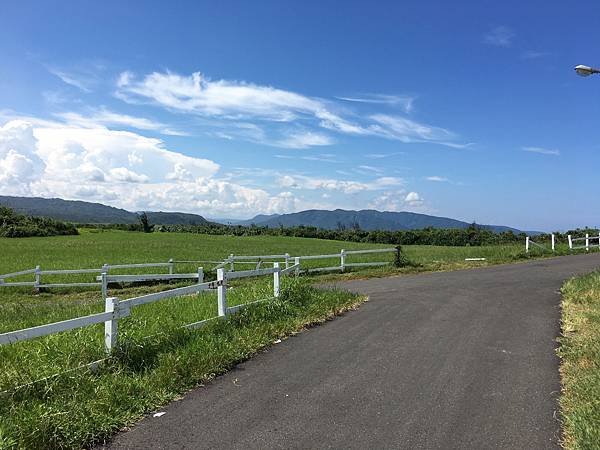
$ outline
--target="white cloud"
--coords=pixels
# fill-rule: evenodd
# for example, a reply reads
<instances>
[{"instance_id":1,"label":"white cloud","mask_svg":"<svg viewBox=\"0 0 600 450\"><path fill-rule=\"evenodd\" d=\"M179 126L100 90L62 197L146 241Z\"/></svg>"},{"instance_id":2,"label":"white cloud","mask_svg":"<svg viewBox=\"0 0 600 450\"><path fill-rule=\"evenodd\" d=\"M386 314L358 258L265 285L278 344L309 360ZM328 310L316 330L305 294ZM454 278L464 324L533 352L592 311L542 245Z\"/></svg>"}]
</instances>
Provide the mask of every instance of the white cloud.
<instances>
[{"instance_id":1,"label":"white cloud","mask_svg":"<svg viewBox=\"0 0 600 450\"><path fill-rule=\"evenodd\" d=\"M447 178L438 176L430 176L426 177L426 180L436 182L447 182L449 181Z\"/></svg>"},{"instance_id":2,"label":"white cloud","mask_svg":"<svg viewBox=\"0 0 600 450\"><path fill-rule=\"evenodd\" d=\"M89 80L83 78L74 74L66 73L68 72L55 68L49 68L48 70L54 75L61 79L64 83L75 87L86 93L92 92L89 86Z\"/></svg>"},{"instance_id":3,"label":"white cloud","mask_svg":"<svg viewBox=\"0 0 600 450\"><path fill-rule=\"evenodd\" d=\"M403 117L377 114L368 117L352 116L352 120L343 117L334 103L277 88L238 81L221 80L213 81L198 72L185 76L170 72L163 73L155 72L138 79L130 72L123 72L117 82L117 97L131 103L147 102L161 106L175 112L194 114L220 121L223 128L228 128L212 134L227 139L238 138L280 147L301 148L332 144L334 139L321 133L310 131L299 133L289 123L302 121L303 127L310 125L339 133L357 136L374 136L406 142L430 142L460 148L467 146L456 142L457 136L448 130L420 123ZM372 95L368 97L344 98L355 102L386 103L402 103L406 112L412 110L413 97ZM281 137L273 138L263 128L268 124L270 128L277 127ZM254 123L241 128L240 121L260 121L261 127Z\"/></svg>"},{"instance_id":4,"label":"white cloud","mask_svg":"<svg viewBox=\"0 0 600 450\"><path fill-rule=\"evenodd\" d=\"M300 133L294 133L283 139L276 142L274 145L281 147L299 149L308 148L314 146L324 146L333 144L334 142L332 138L323 134L311 132L302 132Z\"/></svg>"},{"instance_id":5,"label":"white cloud","mask_svg":"<svg viewBox=\"0 0 600 450\"><path fill-rule=\"evenodd\" d=\"M353 194L366 191L371 191L383 189L393 186L399 186L405 184L402 179L394 177L380 177L370 182L362 182L350 180L342 180L327 178L312 177L301 175L281 175L277 181L279 186L286 188L312 190L340 191L345 194Z\"/></svg>"},{"instance_id":6,"label":"white cloud","mask_svg":"<svg viewBox=\"0 0 600 450\"><path fill-rule=\"evenodd\" d=\"M36 140L29 124L22 121L15 120L6 124L0 128L0 190L3 194L24 195L31 195L31 189L30 183L39 178L43 171L43 162L35 152L35 146Z\"/></svg>"},{"instance_id":7,"label":"white cloud","mask_svg":"<svg viewBox=\"0 0 600 450\"><path fill-rule=\"evenodd\" d=\"M403 117L378 114L370 117L378 124L371 127L372 133L385 137L399 140L403 142L433 142L440 143L445 145L456 138L456 135L450 131L443 128L435 127L419 123Z\"/></svg>"},{"instance_id":8,"label":"white cloud","mask_svg":"<svg viewBox=\"0 0 600 450\"><path fill-rule=\"evenodd\" d=\"M88 127L33 119L29 121L13 120L0 127L0 190L3 194L40 196L97 201L132 210L152 209L186 211L211 216L225 215L245 217L261 212L290 212L302 207L311 207L310 203L296 197L287 190L272 194L260 188L249 188L227 180L217 178L219 165L210 160L188 156L165 148L161 140L142 136L132 132L110 130L102 126Z\"/></svg>"},{"instance_id":9,"label":"white cloud","mask_svg":"<svg viewBox=\"0 0 600 450\"><path fill-rule=\"evenodd\" d=\"M400 106L407 113L412 112L414 106L415 96L396 95L376 94L369 94L371 95L366 95L347 97L337 97L338 99L351 102L388 105L393 106Z\"/></svg>"},{"instance_id":10,"label":"white cloud","mask_svg":"<svg viewBox=\"0 0 600 450\"><path fill-rule=\"evenodd\" d=\"M393 156L405 154L404 152L394 152L390 153L371 153L363 155L367 158L372 159L381 159Z\"/></svg>"},{"instance_id":11,"label":"white cloud","mask_svg":"<svg viewBox=\"0 0 600 450\"><path fill-rule=\"evenodd\" d=\"M489 30L484 36L484 43L495 46L504 47L510 47L515 36L515 34L513 30L505 26L496 26Z\"/></svg>"},{"instance_id":12,"label":"white cloud","mask_svg":"<svg viewBox=\"0 0 600 450\"><path fill-rule=\"evenodd\" d=\"M139 174L124 167L119 167L117 168L110 169L110 174L112 179L116 181L124 182L139 183L145 183L149 181L149 177L147 175Z\"/></svg>"},{"instance_id":13,"label":"white cloud","mask_svg":"<svg viewBox=\"0 0 600 450\"><path fill-rule=\"evenodd\" d=\"M145 118L132 116L113 112L103 108L94 111L89 115L85 116L74 112L68 112L58 113L55 115L70 124L88 128L94 128L99 125L108 126L122 126L144 130L157 131L163 134L170 135L187 135L186 133L180 132L172 129L162 123Z\"/></svg>"},{"instance_id":14,"label":"white cloud","mask_svg":"<svg viewBox=\"0 0 600 450\"><path fill-rule=\"evenodd\" d=\"M423 205L423 200L417 192L409 192L406 196L404 200L408 205L414 207Z\"/></svg>"},{"instance_id":15,"label":"white cloud","mask_svg":"<svg viewBox=\"0 0 600 450\"><path fill-rule=\"evenodd\" d=\"M548 155L558 156L560 155L560 151L556 149L548 149L540 147L522 147L523 151L541 154Z\"/></svg>"}]
</instances>

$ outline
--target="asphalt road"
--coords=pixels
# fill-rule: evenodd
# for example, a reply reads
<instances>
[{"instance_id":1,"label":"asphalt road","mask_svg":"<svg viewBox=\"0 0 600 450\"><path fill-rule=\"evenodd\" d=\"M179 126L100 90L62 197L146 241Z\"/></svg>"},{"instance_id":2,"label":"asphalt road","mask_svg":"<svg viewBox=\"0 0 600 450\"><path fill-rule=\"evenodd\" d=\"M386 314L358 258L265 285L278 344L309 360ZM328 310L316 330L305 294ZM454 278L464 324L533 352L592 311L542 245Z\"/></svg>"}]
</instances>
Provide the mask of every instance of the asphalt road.
<instances>
[{"instance_id":1,"label":"asphalt road","mask_svg":"<svg viewBox=\"0 0 600 450\"><path fill-rule=\"evenodd\" d=\"M248 361L205 387L190 392L185 398L161 410L167 413L159 418L147 417L131 430L117 436L109 448L135 449L269 449L273 448L406 449L557 449L560 429L556 411L560 385L555 349L560 317L558 290L564 280L575 274L587 272L600 266L600 255L583 255L480 269L340 283L343 287L367 294L371 300L355 311L291 338Z\"/></svg>"}]
</instances>

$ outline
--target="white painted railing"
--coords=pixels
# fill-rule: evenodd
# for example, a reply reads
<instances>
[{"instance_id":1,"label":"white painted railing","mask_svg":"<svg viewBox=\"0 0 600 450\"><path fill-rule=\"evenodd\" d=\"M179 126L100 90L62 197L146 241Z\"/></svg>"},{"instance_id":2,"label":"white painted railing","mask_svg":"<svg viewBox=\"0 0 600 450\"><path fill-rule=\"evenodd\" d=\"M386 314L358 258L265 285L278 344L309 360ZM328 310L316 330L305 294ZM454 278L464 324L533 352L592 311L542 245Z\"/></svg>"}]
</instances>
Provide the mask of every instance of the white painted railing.
<instances>
[{"instance_id":1,"label":"white painted railing","mask_svg":"<svg viewBox=\"0 0 600 450\"><path fill-rule=\"evenodd\" d=\"M101 268L79 269L64 269L42 270L39 265L34 268L7 274L0 274L0 287L19 286L31 286L38 290L42 288L68 287L87 286L101 286L101 282L42 283L42 276L66 275L102 273L108 273L112 270L123 269L134 269L156 267L167 267L169 275L174 275L174 262L172 259L167 262L145 263L123 264L104 264ZM7 279L14 278L29 274L34 274L34 281L6 281Z\"/></svg>"},{"instance_id":2,"label":"white painted railing","mask_svg":"<svg viewBox=\"0 0 600 450\"><path fill-rule=\"evenodd\" d=\"M186 273L180 274L174 273L174 265L180 263L211 262L215 261L176 261L171 259L167 262L120 264L105 264L99 268L74 269L42 270L39 265L36 268L0 275L0 287L17 286L30 286L37 290L44 288L69 287L81 287L100 286L103 293L103 298L108 298L107 285L111 283L178 280L179 279L204 279L198 273ZM354 250L348 251L343 249L338 253L331 254L298 256L292 257L289 253L265 255L230 255L212 269L227 268L229 272L235 272L235 264L253 264L256 270L260 270L263 263L270 262L281 262L287 270L293 263L295 267L294 272L298 274L302 272L307 273L314 272L339 271L343 272L346 268L357 267L381 266L389 264L389 261L347 263L347 256L397 252L396 248ZM77 282L43 283L42 278L48 276L84 274L95 274L99 274L93 282ZM168 268L168 273L160 274L130 274L116 275L110 274L110 270L127 269L154 268L163 267ZM339 258L340 264L335 266L301 269L299 265L302 260L334 259ZM30 274L34 275L34 281L6 281L8 279ZM103 273L107 275L104 280L102 277Z\"/></svg>"},{"instance_id":3,"label":"white painted railing","mask_svg":"<svg viewBox=\"0 0 600 450\"><path fill-rule=\"evenodd\" d=\"M600 250L600 234L596 236L591 236L587 232L584 237L573 238L571 235L568 235L569 250L575 250L584 249L587 251L589 251L591 247L598 247ZM583 245L573 245L578 242L583 242ZM595 245L593 241L597 241Z\"/></svg>"},{"instance_id":4,"label":"white painted railing","mask_svg":"<svg viewBox=\"0 0 600 450\"><path fill-rule=\"evenodd\" d=\"M248 303L229 307L227 303L227 290L228 280L273 274L273 298L280 297L280 274L285 273L290 273L298 268L297 266L288 267L286 272L279 268L279 263L274 263L272 268L233 272L227 272L221 268L217 270L217 281L201 282L193 285L140 296L121 301L118 297L106 297L105 302L105 308L104 312L24 329L0 334L0 345L10 344L101 323L105 323L105 349L109 353L115 348L118 338L118 320L130 316L132 308L146 304L153 303L165 299L195 294L205 290L217 289L218 315L209 319L184 325L188 328L198 328L213 320L226 317L250 305L265 300L258 300ZM101 276L107 278L106 273ZM200 282L199 272L197 275Z\"/></svg>"},{"instance_id":5,"label":"white painted railing","mask_svg":"<svg viewBox=\"0 0 600 450\"><path fill-rule=\"evenodd\" d=\"M551 233L551 246L549 250L547 246L546 245L534 242L529 236L526 236L526 240L525 245L526 251L528 254L532 245L537 247L543 250L544 251L550 251L554 252L556 248L556 242L555 235Z\"/></svg>"},{"instance_id":6,"label":"white painted railing","mask_svg":"<svg viewBox=\"0 0 600 450\"><path fill-rule=\"evenodd\" d=\"M350 255L360 255L378 253L395 253L399 250L395 248L384 248L380 249L352 250L348 251L343 249L338 253L318 255L292 256L288 253L271 255L236 255L232 254L219 264L212 269L216 269L228 267L230 271L235 271L235 263L248 264L256 264L256 268L259 269L262 262L276 260L281 260L285 267L289 268L293 260L294 264L300 264L300 261L305 260L331 259L336 258L340 258L340 264L336 266L306 269L302 270L298 269L299 272L308 273L313 272L336 271L343 271L348 267L358 267L381 266L390 264L390 261L353 263L347 263L346 258Z\"/></svg>"}]
</instances>

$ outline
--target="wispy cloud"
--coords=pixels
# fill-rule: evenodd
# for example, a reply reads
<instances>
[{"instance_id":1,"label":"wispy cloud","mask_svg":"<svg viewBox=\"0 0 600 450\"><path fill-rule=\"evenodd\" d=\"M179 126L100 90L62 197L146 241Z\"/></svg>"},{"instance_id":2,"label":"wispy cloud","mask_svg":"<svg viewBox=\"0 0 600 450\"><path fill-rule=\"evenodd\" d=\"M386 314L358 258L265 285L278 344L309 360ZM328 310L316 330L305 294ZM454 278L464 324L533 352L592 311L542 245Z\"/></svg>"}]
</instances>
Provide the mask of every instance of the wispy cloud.
<instances>
[{"instance_id":1,"label":"wispy cloud","mask_svg":"<svg viewBox=\"0 0 600 450\"><path fill-rule=\"evenodd\" d=\"M102 109L94 110L88 115L84 115L74 112L65 112L54 114L58 117L70 123L87 128L101 126L122 126L144 130L156 131L166 135L173 135L184 136L188 134L181 131L175 130L164 124L150 119L117 113L103 108Z\"/></svg>"},{"instance_id":2,"label":"wispy cloud","mask_svg":"<svg viewBox=\"0 0 600 450\"><path fill-rule=\"evenodd\" d=\"M335 97L341 100L352 102L398 106L404 109L405 113L409 113L413 110L415 98L414 96L397 95L379 94L370 94L366 95L339 97Z\"/></svg>"},{"instance_id":3,"label":"wispy cloud","mask_svg":"<svg viewBox=\"0 0 600 450\"><path fill-rule=\"evenodd\" d=\"M529 50L521 53L521 59L527 60L543 58L551 54L549 52L545 52Z\"/></svg>"},{"instance_id":4,"label":"wispy cloud","mask_svg":"<svg viewBox=\"0 0 600 450\"><path fill-rule=\"evenodd\" d=\"M449 181L448 178L437 176L429 176L425 178L427 181L438 182L447 182Z\"/></svg>"},{"instance_id":5,"label":"wispy cloud","mask_svg":"<svg viewBox=\"0 0 600 450\"><path fill-rule=\"evenodd\" d=\"M272 87L237 81L221 80L213 81L198 72L185 76L169 72L164 73L154 72L140 79L130 72L122 72L117 82L117 97L129 103L149 102L176 112L194 114L225 122L251 122L256 128L260 122L260 134L254 128L249 136L247 129L222 130L218 132L220 137L232 139L236 137L270 145L292 148L303 148L333 144L333 138L315 130L324 129L337 133L356 136L374 136L406 142L426 142L461 148L467 145L457 142L458 137L450 131L395 115L379 114L364 117L358 114L353 114L346 118L339 110L344 110L332 102ZM368 97L353 98L349 101L379 103L404 102L404 108L412 109L412 99L396 96L372 95ZM310 127L314 129L299 132L292 122L305 128Z\"/></svg>"},{"instance_id":6,"label":"wispy cloud","mask_svg":"<svg viewBox=\"0 0 600 450\"><path fill-rule=\"evenodd\" d=\"M511 46L513 40L516 35L513 30L506 26L496 26L491 29L485 34L483 39L484 43L495 46L502 47L507 47Z\"/></svg>"},{"instance_id":7,"label":"wispy cloud","mask_svg":"<svg viewBox=\"0 0 600 450\"><path fill-rule=\"evenodd\" d=\"M63 70L55 68L49 68L50 73L51 73L59 78L65 83L69 85L73 86L86 93L92 92L90 87L91 83L89 79L85 77L77 76L79 75L69 73Z\"/></svg>"},{"instance_id":8,"label":"wispy cloud","mask_svg":"<svg viewBox=\"0 0 600 450\"><path fill-rule=\"evenodd\" d=\"M550 149L539 147L522 147L522 150L528 152L541 154L546 155L559 156L561 152L557 149Z\"/></svg>"},{"instance_id":9,"label":"wispy cloud","mask_svg":"<svg viewBox=\"0 0 600 450\"><path fill-rule=\"evenodd\" d=\"M335 142L331 137L321 133L309 132L302 132L298 133L293 133L283 139L276 141L273 145L286 148L302 149L317 146L324 146L333 144Z\"/></svg>"},{"instance_id":10,"label":"wispy cloud","mask_svg":"<svg viewBox=\"0 0 600 450\"><path fill-rule=\"evenodd\" d=\"M372 159L381 159L398 155L402 155L407 153L403 152L392 152L390 153L371 153L363 155L367 158Z\"/></svg>"}]
</instances>

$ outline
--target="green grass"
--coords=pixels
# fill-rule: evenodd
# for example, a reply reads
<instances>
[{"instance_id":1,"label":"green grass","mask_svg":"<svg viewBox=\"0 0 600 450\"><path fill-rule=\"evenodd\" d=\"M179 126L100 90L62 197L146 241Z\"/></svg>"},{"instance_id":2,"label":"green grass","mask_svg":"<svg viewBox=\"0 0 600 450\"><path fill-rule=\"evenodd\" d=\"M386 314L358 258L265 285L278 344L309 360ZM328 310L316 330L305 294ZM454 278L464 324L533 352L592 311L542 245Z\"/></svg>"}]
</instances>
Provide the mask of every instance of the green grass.
<instances>
[{"instance_id":1,"label":"green grass","mask_svg":"<svg viewBox=\"0 0 600 450\"><path fill-rule=\"evenodd\" d=\"M563 426L563 445L569 449L600 449L600 271L572 279L566 282L562 289L563 298L562 305L562 333L558 352L561 362L562 393L560 403Z\"/></svg>"},{"instance_id":2,"label":"green grass","mask_svg":"<svg viewBox=\"0 0 600 450\"><path fill-rule=\"evenodd\" d=\"M63 377L58 377L17 390L0 401L0 448L74 448L101 442L122 427L132 423L146 413L176 398L187 390L227 370L237 363L248 358L277 339L301 330L305 326L320 322L356 306L362 299L349 293L330 291L318 291L302 280L285 278L281 297L255 305L229 317L227 321L214 321L203 329L194 331L176 328L182 318L170 315L164 305L156 304L145 306L152 309L124 321L122 343L111 362L94 373L88 370L79 370ZM58 358L72 358L72 352L92 359L100 342L92 342L101 338L101 330L87 328L37 346L37 350L49 352ZM188 310L200 317L205 309L212 308L201 298L189 298L184 303L197 303ZM148 319L158 313L164 326L154 326L151 331L162 332L149 339L142 338L148 331ZM0 358L20 357L23 366L22 356L35 357L34 353L25 353L17 345L3 352ZM249 294L268 295L271 286L257 284Z\"/></svg>"},{"instance_id":3,"label":"green grass","mask_svg":"<svg viewBox=\"0 0 600 450\"><path fill-rule=\"evenodd\" d=\"M0 347L0 390L9 393L0 398L0 448L74 448L102 440L121 427L131 423L145 413L171 400L186 390L226 370L276 339L356 305L361 299L347 293L317 291L308 285L316 278L302 278L298 280L285 278L282 299L253 306L225 322L216 322L199 331L182 330L182 325L216 316L216 294L212 292L166 300L134 308L131 316L120 321L120 348L108 364L95 373L79 367L103 357L103 326L98 325ZM81 235L41 238L1 239L0 274L42 265L42 269L91 268L107 263L163 262L171 258L178 260L220 260L232 253L240 255L289 253L293 255L325 254L348 250L391 246L300 238L263 236L243 237L169 233L148 234L116 231L93 232L84 229ZM29 288L0 288L0 333L103 311L104 305L98 288L65 288L36 294ZM369 277L419 271L447 270L508 262L525 258L522 245L487 247L403 246L405 253L414 264L401 270L390 266L347 273L342 277ZM272 277L234 281L227 295L230 306L272 296ZM189 284L184 281L178 283L111 288L110 294L126 299L136 295ZM347 262L392 260L393 254L349 256ZM94 275L50 276L43 281L92 281ZM304 261L303 266L333 266L339 264L339 259ZM177 265L176 272L195 272L198 264ZM486 257L486 262L464 262L466 257ZM53 377L56 373L70 371L65 376ZM34 381L49 377L44 383ZM203 264L206 270L214 265ZM207 272L208 280L215 274Z\"/></svg>"}]
</instances>

